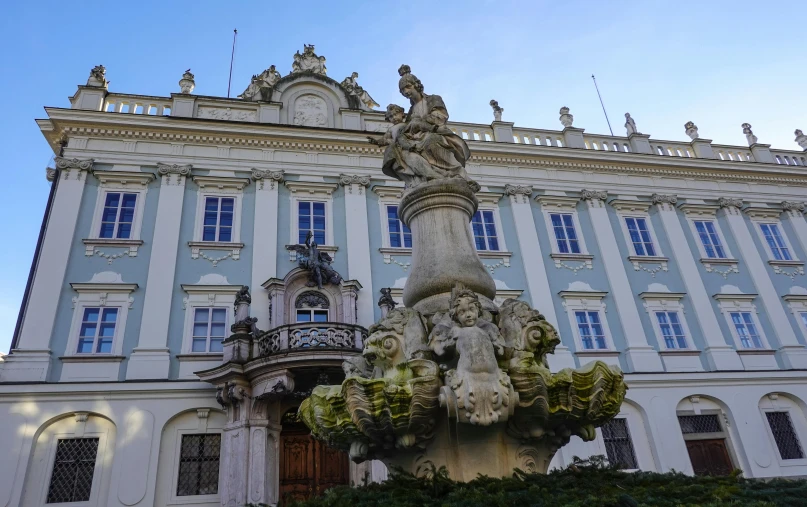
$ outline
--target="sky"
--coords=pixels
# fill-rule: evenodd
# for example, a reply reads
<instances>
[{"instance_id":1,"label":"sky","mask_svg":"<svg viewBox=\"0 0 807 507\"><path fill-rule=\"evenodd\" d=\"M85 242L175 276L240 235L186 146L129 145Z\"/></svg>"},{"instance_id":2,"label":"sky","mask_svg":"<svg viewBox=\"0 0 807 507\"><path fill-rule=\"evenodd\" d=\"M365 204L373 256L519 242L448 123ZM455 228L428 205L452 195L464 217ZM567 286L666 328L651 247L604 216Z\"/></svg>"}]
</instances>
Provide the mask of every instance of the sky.
<instances>
[{"instance_id":1,"label":"sky","mask_svg":"<svg viewBox=\"0 0 807 507\"><path fill-rule=\"evenodd\" d=\"M609 133L590 75L595 74L615 135L625 135L624 112L630 112L640 131L658 139L686 141L683 124L692 119L702 135L718 144L747 145L740 124L750 122L759 141L780 149L799 149L792 134L797 127L807 131L807 59L803 26L804 0L756 2L747 0L665 1L505 1L294 1L158 1L118 2L41 0L34 2L3 2L0 11L0 147L4 163L0 199L0 233L7 239L0 251L0 352L8 352L49 190L44 171L53 154L33 120L45 117L43 106L69 107L68 99L87 78L91 67L103 63L111 92L166 96L179 90L178 81L187 67L196 75L196 95L227 96L233 29L239 29L232 78L232 97L242 92L253 75L274 64L283 76L290 73L293 53L312 43L318 55L327 57L328 76L340 81L354 71L359 73L358 81L382 107L391 102L406 104L397 91L398 67L405 62L422 81L426 92L442 95L452 120L480 123L493 121L489 100L496 99L504 109L503 120L525 127L561 130L557 112L562 105L571 108L575 126L592 133Z\"/></svg>"}]
</instances>

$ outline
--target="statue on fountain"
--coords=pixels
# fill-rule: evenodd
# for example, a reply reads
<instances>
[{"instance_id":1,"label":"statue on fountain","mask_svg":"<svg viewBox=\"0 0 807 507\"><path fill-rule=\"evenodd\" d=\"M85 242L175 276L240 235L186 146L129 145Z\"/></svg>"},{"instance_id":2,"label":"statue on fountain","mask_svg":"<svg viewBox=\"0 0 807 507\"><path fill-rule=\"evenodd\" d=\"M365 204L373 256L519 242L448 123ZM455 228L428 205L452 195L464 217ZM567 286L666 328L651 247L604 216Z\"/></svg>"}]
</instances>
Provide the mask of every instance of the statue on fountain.
<instances>
[{"instance_id":1,"label":"statue on fountain","mask_svg":"<svg viewBox=\"0 0 807 507\"><path fill-rule=\"evenodd\" d=\"M575 370L568 368L553 374L548 367L546 358L560 342L556 328L526 302L511 299L495 304L496 286L475 251L467 226L478 208L477 185L469 179L464 167L471 153L464 141L447 127L447 110L440 96L423 94L423 86L406 65L400 68L399 90L412 104L405 118L401 106L388 105L387 118L393 125L383 137L370 138L370 142L385 147L383 172L406 183L399 207L399 218L412 230L412 266L403 291L404 307L392 307L369 330L361 359L351 359L343 366L347 379L339 386L317 386L298 411L314 436L349 452L353 462L375 459L417 474L425 463L446 467L453 480L473 480L477 475L508 476L516 467L545 474L555 452L575 435L588 442L596 437L596 429L618 414L627 389L622 371L597 360Z\"/></svg>"}]
</instances>

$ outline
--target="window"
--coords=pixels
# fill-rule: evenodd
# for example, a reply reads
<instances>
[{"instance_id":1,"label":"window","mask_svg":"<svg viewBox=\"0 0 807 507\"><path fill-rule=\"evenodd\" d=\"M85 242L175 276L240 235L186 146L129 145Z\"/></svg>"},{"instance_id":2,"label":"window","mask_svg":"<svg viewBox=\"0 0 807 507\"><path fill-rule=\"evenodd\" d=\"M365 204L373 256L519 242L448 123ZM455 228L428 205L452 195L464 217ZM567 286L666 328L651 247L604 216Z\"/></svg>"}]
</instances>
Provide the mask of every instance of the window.
<instances>
[{"instance_id":1,"label":"window","mask_svg":"<svg viewBox=\"0 0 807 507\"><path fill-rule=\"evenodd\" d=\"M211 242L231 242L233 237L234 211L235 199L231 197L221 197L205 196L204 218L202 236L202 241Z\"/></svg>"},{"instance_id":2,"label":"window","mask_svg":"<svg viewBox=\"0 0 807 507\"><path fill-rule=\"evenodd\" d=\"M311 322L328 322L328 310L302 309L298 309L296 312L296 322L300 323Z\"/></svg>"},{"instance_id":3,"label":"window","mask_svg":"<svg viewBox=\"0 0 807 507\"><path fill-rule=\"evenodd\" d=\"M729 316L743 348L749 349L754 348L764 348L751 312L729 312Z\"/></svg>"},{"instance_id":4,"label":"window","mask_svg":"<svg viewBox=\"0 0 807 507\"><path fill-rule=\"evenodd\" d=\"M759 226L761 231L774 259L788 261L793 260L793 257L781 231L778 223L760 223Z\"/></svg>"},{"instance_id":5,"label":"window","mask_svg":"<svg viewBox=\"0 0 807 507\"><path fill-rule=\"evenodd\" d=\"M660 311L655 313L657 321L663 337L665 346L669 349L687 349L687 344L686 334L679 318L678 312L670 311Z\"/></svg>"},{"instance_id":6,"label":"window","mask_svg":"<svg viewBox=\"0 0 807 507\"><path fill-rule=\"evenodd\" d=\"M558 253L581 253L579 242L575 228L572 214L562 213L551 213L550 217L558 248Z\"/></svg>"},{"instance_id":7,"label":"window","mask_svg":"<svg viewBox=\"0 0 807 507\"><path fill-rule=\"evenodd\" d=\"M323 293L316 291L310 290L302 293L296 297L295 302L296 315L295 319L297 323L314 322L328 322L329 316L330 301Z\"/></svg>"},{"instance_id":8,"label":"window","mask_svg":"<svg viewBox=\"0 0 807 507\"><path fill-rule=\"evenodd\" d=\"M195 308L191 351L195 353L214 352L223 352L222 342L225 338L226 332L227 308Z\"/></svg>"},{"instance_id":9,"label":"window","mask_svg":"<svg viewBox=\"0 0 807 507\"><path fill-rule=\"evenodd\" d=\"M600 320L600 315L598 311L576 311L575 316L581 341L584 349L588 350L603 349L607 348L604 330Z\"/></svg>"},{"instance_id":10,"label":"window","mask_svg":"<svg viewBox=\"0 0 807 507\"><path fill-rule=\"evenodd\" d=\"M608 459L610 464L619 466L624 469L639 469L626 418L615 418L604 425L601 429Z\"/></svg>"},{"instance_id":11,"label":"window","mask_svg":"<svg viewBox=\"0 0 807 507\"><path fill-rule=\"evenodd\" d=\"M804 453L794 428L790 415L787 411L773 411L765 413L772 433L782 460L799 459L804 459Z\"/></svg>"},{"instance_id":12,"label":"window","mask_svg":"<svg viewBox=\"0 0 807 507\"><path fill-rule=\"evenodd\" d=\"M58 440L54 463L47 495L47 503L85 502L90 500L97 455L99 446L99 438L70 438Z\"/></svg>"},{"instance_id":13,"label":"window","mask_svg":"<svg viewBox=\"0 0 807 507\"><path fill-rule=\"evenodd\" d=\"M635 255L640 256L656 256L656 250L654 246L652 238L647 222L647 218L643 217L624 217L625 222Z\"/></svg>"},{"instance_id":14,"label":"window","mask_svg":"<svg viewBox=\"0 0 807 507\"><path fill-rule=\"evenodd\" d=\"M182 438L180 454L177 487L177 496L213 495L218 493L221 434L183 434Z\"/></svg>"},{"instance_id":15,"label":"window","mask_svg":"<svg viewBox=\"0 0 807 507\"><path fill-rule=\"evenodd\" d=\"M479 210L474 215L472 221L472 229L474 237L476 249L480 251L499 251L499 246L493 210Z\"/></svg>"},{"instance_id":16,"label":"window","mask_svg":"<svg viewBox=\"0 0 807 507\"><path fill-rule=\"evenodd\" d=\"M701 415L679 415L678 420L683 435L691 434L718 433L724 432L717 414L703 414Z\"/></svg>"},{"instance_id":17,"label":"window","mask_svg":"<svg viewBox=\"0 0 807 507\"><path fill-rule=\"evenodd\" d=\"M693 221L697 233L704 250L706 257L724 259L728 257L721 241L721 239L716 229L714 221Z\"/></svg>"},{"instance_id":18,"label":"window","mask_svg":"<svg viewBox=\"0 0 807 507\"><path fill-rule=\"evenodd\" d=\"M298 201L298 244L304 244L309 231L313 233L313 239L318 245L326 244L326 215L325 210L326 206L324 202Z\"/></svg>"},{"instance_id":19,"label":"window","mask_svg":"<svg viewBox=\"0 0 807 507\"><path fill-rule=\"evenodd\" d=\"M84 309L78 342L77 353L82 354L100 353L104 354L108 354L112 352L112 347L118 315L118 308L108 308L86 307Z\"/></svg>"},{"instance_id":20,"label":"window","mask_svg":"<svg viewBox=\"0 0 807 507\"><path fill-rule=\"evenodd\" d=\"M99 238L131 239L132 234L132 227L134 220L137 197L136 193L107 192L106 193L99 234Z\"/></svg>"},{"instance_id":21,"label":"window","mask_svg":"<svg viewBox=\"0 0 807 507\"><path fill-rule=\"evenodd\" d=\"M398 205L386 205L390 248L412 248L412 237L410 229L398 218Z\"/></svg>"}]
</instances>

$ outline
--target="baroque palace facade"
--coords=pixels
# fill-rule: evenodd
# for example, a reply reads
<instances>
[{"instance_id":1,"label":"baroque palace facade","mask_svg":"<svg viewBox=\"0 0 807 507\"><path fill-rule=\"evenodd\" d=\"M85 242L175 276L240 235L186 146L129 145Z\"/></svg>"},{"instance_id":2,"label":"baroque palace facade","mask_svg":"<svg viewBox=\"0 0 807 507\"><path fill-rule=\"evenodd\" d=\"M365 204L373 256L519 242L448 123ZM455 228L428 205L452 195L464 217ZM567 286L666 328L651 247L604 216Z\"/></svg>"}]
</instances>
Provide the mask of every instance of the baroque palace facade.
<instances>
[{"instance_id":1,"label":"baroque palace facade","mask_svg":"<svg viewBox=\"0 0 807 507\"><path fill-rule=\"evenodd\" d=\"M47 176L53 187L11 351L0 359L0 454L0 506L74 503L89 506L241 505L276 502L287 492L300 498L349 481L383 480L387 470L378 462L350 464L346 455L312 439L295 414L298 405L316 384L341 382L343 359L357 356L370 325L401 300L411 261L411 235L396 213L403 185L380 172L383 150L367 141L367 135L381 137L391 126L353 74L339 83L327 76L323 59L308 45L284 77L273 67L256 76L239 99L193 95L194 76L186 71L177 93L164 97L109 92L103 67L96 67L65 108L49 107L38 124L57 157ZM742 125L750 146L723 146L701 137L692 121L684 126L690 142L654 140L626 114L627 137L592 135L575 126L568 108L560 109L561 130L526 129L502 120L502 110L494 100L492 124L448 123L471 147L468 174L479 183L479 209L467 231L497 286L497 303L509 297L527 301L557 327L563 342L549 359L551 371L599 360L622 367L629 389L621 413L587 444L576 438L555 456L552 466L566 466L574 456L605 455L629 469L720 474L739 467L747 477L807 476L807 220L807 136L796 130L798 150L776 150L758 142L749 125ZM226 340L247 302L251 341ZM339 275L318 281L302 263L314 254Z\"/></svg>"}]
</instances>

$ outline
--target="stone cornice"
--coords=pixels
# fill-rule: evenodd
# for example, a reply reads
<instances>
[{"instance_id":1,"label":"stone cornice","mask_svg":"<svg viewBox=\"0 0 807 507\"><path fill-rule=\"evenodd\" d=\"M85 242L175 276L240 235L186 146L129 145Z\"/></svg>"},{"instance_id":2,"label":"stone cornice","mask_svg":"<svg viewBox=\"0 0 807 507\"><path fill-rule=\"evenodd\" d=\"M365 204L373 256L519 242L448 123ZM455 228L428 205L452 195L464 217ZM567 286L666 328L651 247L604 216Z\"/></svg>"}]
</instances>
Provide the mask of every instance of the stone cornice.
<instances>
[{"instance_id":1,"label":"stone cornice","mask_svg":"<svg viewBox=\"0 0 807 507\"><path fill-rule=\"evenodd\" d=\"M405 189L404 187L388 186L378 185L372 186L372 191L378 195L382 199L391 199L400 200Z\"/></svg>"},{"instance_id":2,"label":"stone cornice","mask_svg":"<svg viewBox=\"0 0 807 507\"><path fill-rule=\"evenodd\" d=\"M499 192L482 192L480 191L475 194L480 206L485 207L493 207L497 206L499 201L503 196L503 194Z\"/></svg>"},{"instance_id":3,"label":"stone cornice","mask_svg":"<svg viewBox=\"0 0 807 507\"><path fill-rule=\"evenodd\" d=\"M313 196L315 195L330 196L337 189L338 184L334 183L314 182L294 180L285 180L285 186L294 194L303 194L307 193Z\"/></svg>"},{"instance_id":4,"label":"stone cornice","mask_svg":"<svg viewBox=\"0 0 807 507\"><path fill-rule=\"evenodd\" d=\"M546 195L539 195L534 199L539 203L546 208L575 210L580 198L566 196Z\"/></svg>"}]
</instances>

